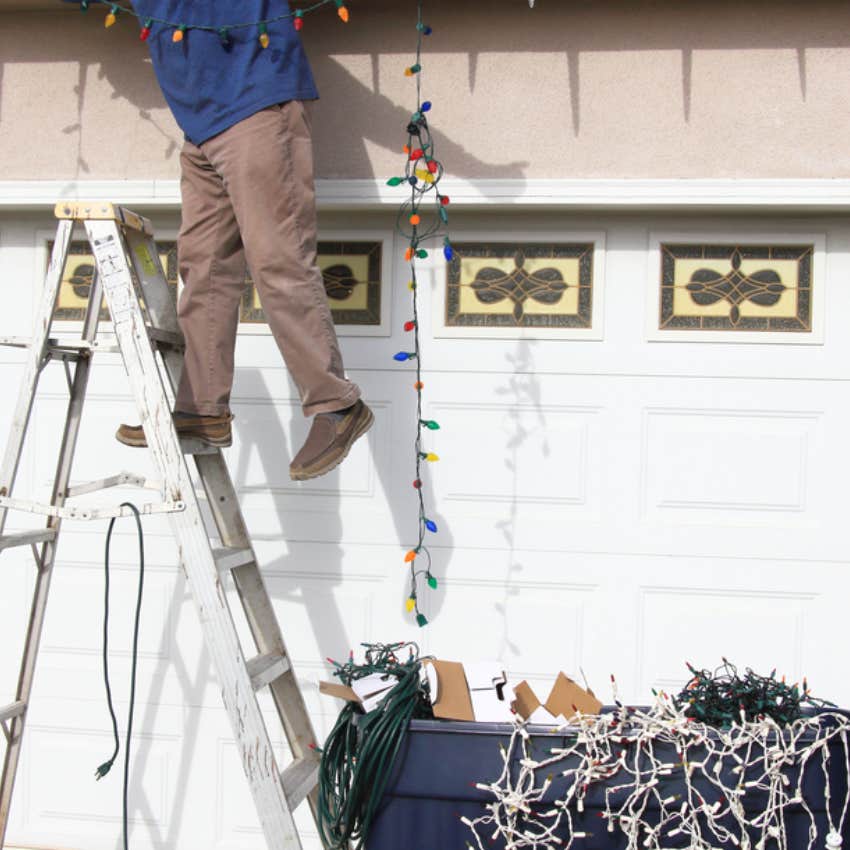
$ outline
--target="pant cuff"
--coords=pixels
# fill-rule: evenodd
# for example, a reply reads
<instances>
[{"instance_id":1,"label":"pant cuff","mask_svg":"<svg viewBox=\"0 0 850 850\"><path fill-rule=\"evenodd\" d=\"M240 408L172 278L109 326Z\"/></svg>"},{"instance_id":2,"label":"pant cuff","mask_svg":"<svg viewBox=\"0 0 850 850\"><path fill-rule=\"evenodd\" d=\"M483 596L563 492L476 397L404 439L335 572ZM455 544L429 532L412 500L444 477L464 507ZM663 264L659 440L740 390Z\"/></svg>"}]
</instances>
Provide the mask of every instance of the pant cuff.
<instances>
[{"instance_id":1,"label":"pant cuff","mask_svg":"<svg viewBox=\"0 0 850 850\"><path fill-rule=\"evenodd\" d=\"M205 403L182 402L178 400L175 404L175 412L180 413L185 413L203 416L224 416L230 413L229 406L225 404Z\"/></svg>"},{"instance_id":2,"label":"pant cuff","mask_svg":"<svg viewBox=\"0 0 850 850\"><path fill-rule=\"evenodd\" d=\"M339 411L349 407L355 403L361 396L361 391L358 386L352 385L351 390L342 398L333 400L318 402L303 406L303 412L305 417L310 417L320 413L326 413Z\"/></svg>"}]
</instances>

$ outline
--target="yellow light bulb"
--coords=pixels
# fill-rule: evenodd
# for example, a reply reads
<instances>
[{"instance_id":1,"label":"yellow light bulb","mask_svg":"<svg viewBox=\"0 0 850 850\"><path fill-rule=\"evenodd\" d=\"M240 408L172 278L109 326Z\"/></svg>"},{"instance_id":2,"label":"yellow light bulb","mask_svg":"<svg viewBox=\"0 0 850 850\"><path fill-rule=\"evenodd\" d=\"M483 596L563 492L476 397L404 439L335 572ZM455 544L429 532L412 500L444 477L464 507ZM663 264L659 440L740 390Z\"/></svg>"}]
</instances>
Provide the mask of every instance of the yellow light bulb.
<instances>
[{"instance_id":1,"label":"yellow light bulb","mask_svg":"<svg viewBox=\"0 0 850 850\"><path fill-rule=\"evenodd\" d=\"M437 462L440 460L439 456L433 453L428 453L426 456L426 460L429 462Z\"/></svg>"},{"instance_id":2,"label":"yellow light bulb","mask_svg":"<svg viewBox=\"0 0 850 850\"><path fill-rule=\"evenodd\" d=\"M268 47L270 42L270 39L267 33L262 33L259 37L259 41L261 45L264 49Z\"/></svg>"},{"instance_id":3,"label":"yellow light bulb","mask_svg":"<svg viewBox=\"0 0 850 850\"><path fill-rule=\"evenodd\" d=\"M111 12L106 15L105 21L105 27L108 28L112 26L116 23L116 15Z\"/></svg>"},{"instance_id":4,"label":"yellow light bulb","mask_svg":"<svg viewBox=\"0 0 850 850\"><path fill-rule=\"evenodd\" d=\"M412 598L408 598L406 602L406 611L411 612L415 609L416 601Z\"/></svg>"}]
</instances>

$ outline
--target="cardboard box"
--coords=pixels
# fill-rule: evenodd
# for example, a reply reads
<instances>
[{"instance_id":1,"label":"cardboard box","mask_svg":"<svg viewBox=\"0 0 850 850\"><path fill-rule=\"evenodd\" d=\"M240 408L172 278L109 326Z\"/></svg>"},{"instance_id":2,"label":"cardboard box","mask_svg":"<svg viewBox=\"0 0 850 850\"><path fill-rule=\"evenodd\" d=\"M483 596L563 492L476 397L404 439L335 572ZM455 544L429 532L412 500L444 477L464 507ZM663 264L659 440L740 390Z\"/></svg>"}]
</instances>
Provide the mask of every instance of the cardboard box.
<instances>
[{"instance_id":1,"label":"cardboard box","mask_svg":"<svg viewBox=\"0 0 850 850\"><path fill-rule=\"evenodd\" d=\"M512 692L507 682L506 674L498 662L487 662L461 663L427 659L424 664L429 683L434 714L437 718L453 720L485 722L509 722L513 716L511 701Z\"/></svg>"},{"instance_id":2,"label":"cardboard box","mask_svg":"<svg viewBox=\"0 0 850 850\"><path fill-rule=\"evenodd\" d=\"M602 704L590 689L585 690L562 672L558 675L545 704L541 704L533 690L525 681L518 684L514 690L515 696L513 707L518 715L532 723L548 724L571 720L579 713L587 715L595 715L600 713Z\"/></svg>"}]
</instances>

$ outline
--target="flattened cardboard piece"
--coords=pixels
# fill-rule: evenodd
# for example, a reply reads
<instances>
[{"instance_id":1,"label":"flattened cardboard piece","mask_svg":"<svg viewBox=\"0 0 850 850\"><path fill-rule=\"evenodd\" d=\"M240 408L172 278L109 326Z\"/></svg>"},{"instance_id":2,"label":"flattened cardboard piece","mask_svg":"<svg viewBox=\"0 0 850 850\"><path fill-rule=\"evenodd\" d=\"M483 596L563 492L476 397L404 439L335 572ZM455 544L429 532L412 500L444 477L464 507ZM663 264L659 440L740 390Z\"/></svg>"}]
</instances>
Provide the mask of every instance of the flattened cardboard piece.
<instances>
[{"instance_id":1,"label":"flattened cardboard piece","mask_svg":"<svg viewBox=\"0 0 850 850\"><path fill-rule=\"evenodd\" d=\"M476 662L463 665L472 703L474 719L479 722L506 722L512 719L510 694L505 673L498 662Z\"/></svg>"},{"instance_id":2,"label":"flattened cardboard piece","mask_svg":"<svg viewBox=\"0 0 850 850\"><path fill-rule=\"evenodd\" d=\"M594 715L599 714L602 708L602 704L591 691L583 689L561 671L544 706L553 715L560 715L569 721L578 711L583 714Z\"/></svg>"},{"instance_id":3,"label":"flattened cardboard piece","mask_svg":"<svg viewBox=\"0 0 850 850\"><path fill-rule=\"evenodd\" d=\"M394 686L398 683L398 679L392 676L375 673L352 682L351 686L359 699L366 714L375 709Z\"/></svg>"},{"instance_id":4,"label":"flattened cardboard piece","mask_svg":"<svg viewBox=\"0 0 850 850\"><path fill-rule=\"evenodd\" d=\"M434 716L441 719L468 721L475 720L469 688L462 663L429 659L424 662L428 668L428 678L431 683L431 696Z\"/></svg>"},{"instance_id":5,"label":"flattened cardboard piece","mask_svg":"<svg viewBox=\"0 0 850 850\"><path fill-rule=\"evenodd\" d=\"M350 702L359 702L359 699L354 690L339 683L319 681L319 689L320 693L338 698Z\"/></svg>"},{"instance_id":6,"label":"flattened cardboard piece","mask_svg":"<svg viewBox=\"0 0 850 850\"><path fill-rule=\"evenodd\" d=\"M390 676L385 677L380 674L373 674L353 682L351 687L336 683L320 681L319 686L320 693L338 698L346 701L359 703L367 713L377 707L388 691L397 683L396 679Z\"/></svg>"},{"instance_id":7,"label":"flattened cardboard piece","mask_svg":"<svg viewBox=\"0 0 850 850\"><path fill-rule=\"evenodd\" d=\"M515 712L525 720L533 724L552 725L558 723L558 719L542 706L533 690L527 682L523 681L514 688L515 698L511 705Z\"/></svg>"},{"instance_id":8,"label":"flattened cardboard piece","mask_svg":"<svg viewBox=\"0 0 850 850\"><path fill-rule=\"evenodd\" d=\"M527 720L541 704L539 700L527 681L523 680L514 689L514 700L512 703L512 707L520 717Z\"/></svg>"}]
</instances>

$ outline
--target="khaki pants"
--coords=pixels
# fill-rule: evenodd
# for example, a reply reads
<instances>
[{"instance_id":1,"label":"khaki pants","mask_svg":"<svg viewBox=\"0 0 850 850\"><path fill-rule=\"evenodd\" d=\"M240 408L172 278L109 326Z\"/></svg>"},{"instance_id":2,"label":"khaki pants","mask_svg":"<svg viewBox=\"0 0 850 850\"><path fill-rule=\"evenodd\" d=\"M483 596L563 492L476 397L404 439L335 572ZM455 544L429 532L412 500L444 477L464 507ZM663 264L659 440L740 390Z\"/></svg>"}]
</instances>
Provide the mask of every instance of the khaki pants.
<instances>
[{"instance_id":1,"label":"khaki pants","mask_svg":"<svg viewBox=\"0 0 850 850\"><path fill-rule=\"evenodd\" d=\"M290 101L260 111L199 146L186 141L181 156L182 227L178 238L178 260L184 287L177 312L186 341L186 358L176 402L176 410L203 415L227 415L234 370L234 354L240 304L245 288L246 260L254 281L271 330L299 392L305 415L344 409L359 399L359 388L345 378L341 355L316 256L317 233L310 124L302 101Z\"/></svg>"}]
</instances>

